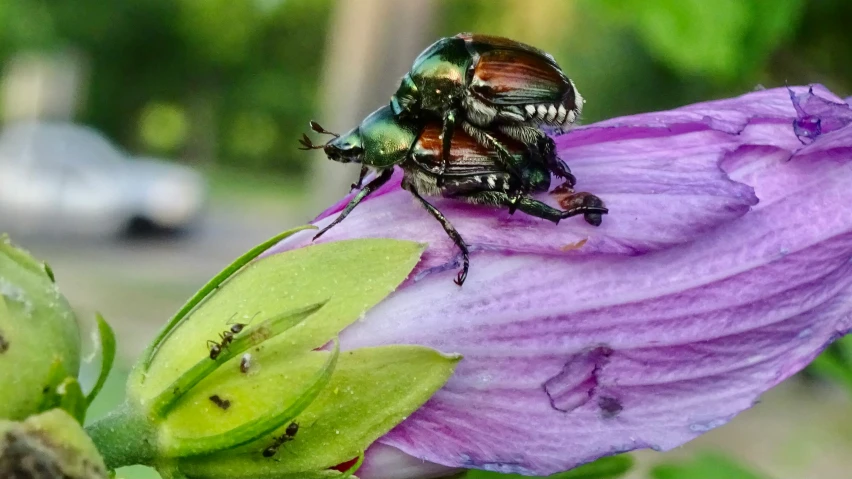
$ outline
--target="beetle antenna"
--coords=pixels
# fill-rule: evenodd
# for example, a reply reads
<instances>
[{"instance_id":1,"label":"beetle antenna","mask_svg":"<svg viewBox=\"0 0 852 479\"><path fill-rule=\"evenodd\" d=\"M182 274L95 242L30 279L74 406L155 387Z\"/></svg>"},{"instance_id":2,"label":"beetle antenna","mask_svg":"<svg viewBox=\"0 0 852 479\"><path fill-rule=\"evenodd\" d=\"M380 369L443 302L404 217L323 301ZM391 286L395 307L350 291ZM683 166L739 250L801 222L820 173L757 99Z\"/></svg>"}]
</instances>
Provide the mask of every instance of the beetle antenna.
<instances>
[{"instance_id":1,"label":"beetle antenna","mask_svg":"<svg viewBox=\"0 0 852 479\"><path fill-rule=\"evenodd\" d=\"M309 137L305 134L303 134L303 138L300 139L299 142L303 146L298 149L305 150L320 149L324 148L324 145L317 145L313 144Z\"/></svg>"},{"instance_id":2,"label":"beetle antenna","mask_svg":"<svg viewBox=\"0 0 852 479\"><path fill-rule=\"evenodd\" d=\"M322 127L316 122L312 120L310 122L310 126L312 130L318 133L323 134L327 134L335 137L336 138L337 138L341 135L326 130Z\"/></svg>"}]
</instances>

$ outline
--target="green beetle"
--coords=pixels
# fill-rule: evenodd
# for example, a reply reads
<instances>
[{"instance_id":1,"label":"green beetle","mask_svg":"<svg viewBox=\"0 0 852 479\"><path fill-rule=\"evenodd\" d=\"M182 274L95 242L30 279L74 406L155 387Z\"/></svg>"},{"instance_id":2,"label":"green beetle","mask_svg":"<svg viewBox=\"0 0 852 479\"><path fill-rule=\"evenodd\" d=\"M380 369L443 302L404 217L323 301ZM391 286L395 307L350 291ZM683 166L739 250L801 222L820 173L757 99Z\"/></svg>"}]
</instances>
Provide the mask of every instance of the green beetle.
<instances>
[{"instance_id":1,"label":"green beetle","mask_svg":"<svg viewBox=\"0 0 852 479\"><path fill-rule=\"evenodd\" d=\"M514 174L498 158L500 154L493 149L484 146L462 128L455 129L446 165L442 160L442 125L439 121L425 122L404 121L397 117L389 105L372 112L359 126L342 136L329 132L313 121L310 128L319 133L334 135L333 139L324 145L314 145L305 134L301 141L302 149L323 149L329 159L344 163L358 163L363 164L359 181L352 188L361 188L335 220L318 232L314 240L342 221L365 198L391 179L395 165L403 170L402 188L410 192L441 225L462 253L463 267L454 281L460 286L465 280L469 267L469 254L467 244L446 217L423 197L432 196L456 199L474 204L508 207L512 213L516 210L557 223L561 220L582 213L588 223L597 226L608 211L599 197L586 193L573 193L570 209L562 211L532 198L531 194L547 192L551 184L551 174L540 157L541 152L511 138L500 135L496 136L519 169L524 170L521 175ZM370 168L378 171L377 176L368 183L361 185Z\"/></svg>"},{"instance_id":2,"label":"green beetle","mask_svg":"<svg viewBox=\"0 0 852 479\"><path fill-rule=\"evenodd\" d=\"M403 119L439 119L443 121L442 167L447 168L450 146L457 122L481 144L495 149L509 169L519 167L501 142L486 131L496 129L505 135L542 151L545 159L555 158L553 141L540 128L564 129L573 124L581 113L584 101L573 83L550 55L534 47L502 37L462 33L455 36L440 39L422 52L415 60L411 69L403 78L390 103L395 114ZM563 162L548 162L548 168L556 175L568 179L571 187L574 183L573 176Z\"/></svg>"}]
</instances>

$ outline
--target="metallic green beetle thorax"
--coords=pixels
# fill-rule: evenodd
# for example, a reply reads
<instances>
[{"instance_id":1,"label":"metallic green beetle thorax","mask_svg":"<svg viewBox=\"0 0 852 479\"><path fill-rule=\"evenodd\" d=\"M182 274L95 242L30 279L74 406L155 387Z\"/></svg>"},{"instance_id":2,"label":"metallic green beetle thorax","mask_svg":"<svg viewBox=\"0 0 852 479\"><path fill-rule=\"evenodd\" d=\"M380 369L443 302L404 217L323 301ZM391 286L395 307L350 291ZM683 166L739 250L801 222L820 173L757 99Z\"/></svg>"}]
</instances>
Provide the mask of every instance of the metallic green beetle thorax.
<instances>
[{"instance_id":1,"label":"metallic green beetle thorax","mask_svg":"<svg viewBox=\"0 0 852 479\"><path fill-rule=\"evenodd\" d=\"M466 48L464 40L455 37L441 39L420 55L415 61L409 75L418 89L421 109L432 111L443 111L449 107L462 96L465 88L467 71L471 63L471 56Z\"/></svg>"},{"instance_id":2,"label":"metallic green beetle thorax","mask_svg":"<svg viewBox=\"0 0 852 479\"><path fill-rule=\"evenodd\" d=\"M367 117L362 123L359 128L364 151L363 164L379 168L388 168L403 162L416 138L417 132L414 125L399 121L393 114L392 110L388 106L384 106Z\"/></svg>"}]
</instances>

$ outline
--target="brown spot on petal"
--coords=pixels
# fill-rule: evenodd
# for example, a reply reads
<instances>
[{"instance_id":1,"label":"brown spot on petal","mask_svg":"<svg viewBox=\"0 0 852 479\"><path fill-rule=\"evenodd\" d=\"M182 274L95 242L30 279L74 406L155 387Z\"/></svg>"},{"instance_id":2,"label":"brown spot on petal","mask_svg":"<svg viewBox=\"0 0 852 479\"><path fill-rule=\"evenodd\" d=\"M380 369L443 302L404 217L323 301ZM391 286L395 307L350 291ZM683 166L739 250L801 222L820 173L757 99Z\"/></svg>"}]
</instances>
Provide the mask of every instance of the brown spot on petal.
<instances>
[{"instance_id":1,"label":"brown spot on petal","mask_svg":"<svg viewBox=\"0 0 852 479\"><path fill-rule=\"evenodd\" d=\"M605 419L611 419L617 417L623 409L623 406L619 400L613 397L605 396L598 397L598 405L601 411L601 416Z\"/></svg>"},{"instance_id":2,"label":"brown spot on petal","mask_svg":"<svg viewBox=\"0 0 852 479\"><path fill-rule=\"evenodd\" d=\"M581 248L584 244L585 245L588 240L588 238L583 239L576 242L567 244L560 247L561 251L565 252Z\"/></svg>"}]
</instances>

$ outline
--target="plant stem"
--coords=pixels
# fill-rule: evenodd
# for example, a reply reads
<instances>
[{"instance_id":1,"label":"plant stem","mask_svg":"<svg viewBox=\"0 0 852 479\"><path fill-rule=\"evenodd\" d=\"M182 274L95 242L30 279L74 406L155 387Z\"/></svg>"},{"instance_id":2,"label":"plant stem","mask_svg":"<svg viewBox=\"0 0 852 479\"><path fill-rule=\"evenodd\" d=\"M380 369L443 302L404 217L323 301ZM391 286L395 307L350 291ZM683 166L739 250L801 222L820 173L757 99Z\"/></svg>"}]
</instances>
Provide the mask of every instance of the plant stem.
<instances>
[{"instance_id":1,"label":"plant stem","mask_svg":"<svg viewBox=\"0 0 852 479\"><path fill-rule=\"evenodd\" d=\"M156 432L152 424L144 415L124 404L103 418L89 425L85 429L104 459L106 465L109 470L124 466L140 464L149 464L155 459L156 439Z\"/></svg>"}]
</instances>

